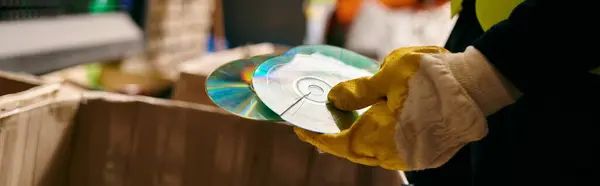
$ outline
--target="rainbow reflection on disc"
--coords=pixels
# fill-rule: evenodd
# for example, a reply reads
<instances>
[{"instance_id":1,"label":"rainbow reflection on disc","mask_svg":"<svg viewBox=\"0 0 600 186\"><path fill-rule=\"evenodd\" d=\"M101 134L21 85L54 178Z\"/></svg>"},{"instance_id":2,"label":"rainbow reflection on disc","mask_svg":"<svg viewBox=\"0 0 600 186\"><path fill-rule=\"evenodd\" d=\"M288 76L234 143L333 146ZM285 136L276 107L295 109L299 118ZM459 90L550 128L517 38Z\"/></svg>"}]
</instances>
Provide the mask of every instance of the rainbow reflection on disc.
<instances>
[{"instance_id":1,"label":"rainbow reflection on disc","mask_svg":"<svg viewBox=\"0 0 600 186\"><path fill-rule=\"evenodd\" d=\"M253 91L251 86L253 73L257 66L266 60L278 55L269 54L257 56L246 59L242 59L230 62L219 67L208 76L206 83L206 91L210 99L218 106L238 116L250 119L258 120L283 121L280 116L268 108L256 95Z\"/></svg>"},{"instance_id":2,"label":"rainbow reflection on disc","mask_svg":"<svg viewBox=\"0 0 600 186\"><path fill-rule=\"evenodd\" d=\"M338 133L352 124L357 117L366 111L369 107L353 111L345 111L337 110L328 105L328 93L338 83L356 78L372 76L378 70L379 66L376 61L347 50L332 46L318 45L309 45L294 48L283 55L266 60L257 67L252 78L252 84L256 94L272 111L279 113L280 117L293 125L310 131L328 134Z\"/></svg>"}]
</instances>

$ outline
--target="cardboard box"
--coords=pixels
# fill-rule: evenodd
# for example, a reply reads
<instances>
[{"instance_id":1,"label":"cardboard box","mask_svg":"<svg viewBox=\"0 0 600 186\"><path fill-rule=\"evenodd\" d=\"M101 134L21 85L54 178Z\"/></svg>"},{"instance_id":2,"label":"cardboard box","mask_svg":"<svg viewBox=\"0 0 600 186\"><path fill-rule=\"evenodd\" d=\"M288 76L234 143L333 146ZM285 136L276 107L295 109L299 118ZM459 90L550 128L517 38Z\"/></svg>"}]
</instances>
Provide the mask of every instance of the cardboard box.
<instances>
[{"instance_id":1,"label":"cardboard box","mask_svg":"<svg viewBox=\"0 0 600 186\"><path fill-rule=\"evenodd\" d=\"M98 92L73 91L65 88L59 83L41 85L29 84L29 90L0 97L0 107L22 103L19 107L10 108L0 112L0 186L118 186L122 185L139 186L159 185L172 186L226 186L230 185L245 186L318 186L357 186L400 185L402 180L398 172L353 164L343 159L324 154L319 154L309 145L298 140L289 126L268 122L251 121L228 114L212 106L144 97ZM29 83L0 77L0 87L18 90Z\"/></svg>"},{"instance_id":2,"label":"cardboard box","mask_svg":"<svg viewBox=\"0 0 600 186\"><path fill-rule=\"evenodd\" d=\"M268 43L262 43L260 44L250 45L245 47L241 47L210 54L182 63L179 67L180 74L178 79L174 86L173 99L210 105L214 105L205 91L205 82L208 75L218 67L231 61L251 56L275 53L283 53L289 49L289 47L275 45Z\"/></svg>"}]
</instances>

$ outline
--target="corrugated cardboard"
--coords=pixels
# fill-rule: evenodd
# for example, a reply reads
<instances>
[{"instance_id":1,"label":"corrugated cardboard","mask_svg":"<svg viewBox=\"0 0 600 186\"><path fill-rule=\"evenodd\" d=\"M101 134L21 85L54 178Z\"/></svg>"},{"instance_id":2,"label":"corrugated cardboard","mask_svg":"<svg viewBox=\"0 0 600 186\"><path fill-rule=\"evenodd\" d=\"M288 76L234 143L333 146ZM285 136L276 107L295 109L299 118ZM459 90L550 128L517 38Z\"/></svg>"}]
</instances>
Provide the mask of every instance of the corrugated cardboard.
<instances>
[{"instance_id":1,"label":"corrugated cardboard","mask_svg":"<svg viewBox=\"0 0 600 186\"><path fill-rule=\"evenodd\" d=\"M356 186L399 185L401 181L398 172L352 164L345 160L324 154L319 154L309 145L298 140L289 126L268 122L251 121L227 114L215 107L184 102L97 92L69 91L59 84L47 84L17 94L13 94L0 98L0 104L20 102L27 103L0 113L0 186L149 186L157 185L174 186L312 186ZM32 98L41 98L35 101L26 101Z\"/></svg>"},{"instance_id":2,"label":"corrugated cardboard","mask_svg":"<svg viewBox=\"0 0 600 186\"><path fill-rule=\"evenodd\" d=\"M5 95L0 98L0 154L0 185L11 186L66 185L69 161L71 151L69 147L71 136L72 121L80 101L61 101L54 99L66 95L77 95L78 91L68 88L64 89L60 84L47 84L37 87L31 88L24 92ZM3 78L3 82L18 81ZM11 84L0 84L0 87L9 87ZM31 85L30 82L21 82Z\"/></svg>"}]
</instances>

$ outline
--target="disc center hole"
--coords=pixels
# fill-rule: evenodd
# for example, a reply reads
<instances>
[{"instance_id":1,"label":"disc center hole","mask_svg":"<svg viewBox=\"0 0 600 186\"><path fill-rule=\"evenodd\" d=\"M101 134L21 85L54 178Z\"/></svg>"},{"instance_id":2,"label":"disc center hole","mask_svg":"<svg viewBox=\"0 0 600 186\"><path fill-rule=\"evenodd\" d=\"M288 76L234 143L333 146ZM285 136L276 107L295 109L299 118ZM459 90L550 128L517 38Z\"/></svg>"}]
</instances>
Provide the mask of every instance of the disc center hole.
<instances>
[{"instance_id":1,"label":"disc center hole","mask_svg":"<svg viewBox=\"0 0 600 186\"><path fill-rule=\"evenodd\" d=\"M324 93L324 89L316 85L310 85L308 86L308 90L309 90L311 94L320 95Z\"/></svg>"}]
</instances>

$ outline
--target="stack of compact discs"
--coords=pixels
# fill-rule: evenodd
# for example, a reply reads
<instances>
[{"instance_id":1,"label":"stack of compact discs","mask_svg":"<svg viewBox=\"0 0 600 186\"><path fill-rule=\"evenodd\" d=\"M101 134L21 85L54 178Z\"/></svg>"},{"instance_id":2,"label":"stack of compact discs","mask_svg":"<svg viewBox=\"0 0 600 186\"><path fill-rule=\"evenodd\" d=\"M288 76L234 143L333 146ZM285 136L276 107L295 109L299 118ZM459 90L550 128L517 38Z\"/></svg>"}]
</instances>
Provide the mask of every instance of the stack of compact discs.
<instances>
[{"instance_id":1,"label":"stack of compact discs","mask_svg":"<svg viewBox=\"0 0 600 186\"><path fill-rule=\"evenodd\" d=\"M259 120L283 121L278 114L273 112L265 105L258 98L252 89L252 85L251 85L253 73L257 66L267 59L276 56L274 55L264 55L260 56L256 56L248 59L243 59L230 62L223 65L218 68L209 75L206 82L206 91L211 100L218 106L232 113L245 118Z\"/></svg>"},{"instance_id":2,"label":"stack of compact discs","mask_svg":"<svg viewBox=\"0 0 600 186\"><path fill-rule=\"evenodd\" d=\"M281 56L266 55L233 61L222 66L212 73L207 80L207 93L216 105L237 115L246 118L259 120L286 121L295 126L308 130L321 133L338 133L354 121L358 115L362 114L367 108L352 112L342 111L336 109L327 104L327 94L332 87L341 82L357 78L373 75L379 68L378 62L356 53L341 48L324 45L309 45L293 48Z\"/></svg>"}]
</instances>

